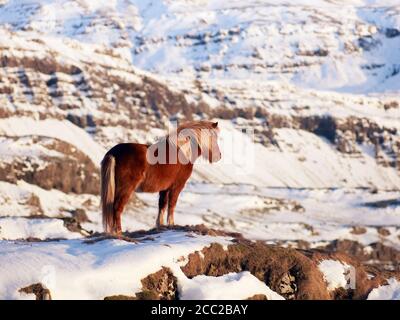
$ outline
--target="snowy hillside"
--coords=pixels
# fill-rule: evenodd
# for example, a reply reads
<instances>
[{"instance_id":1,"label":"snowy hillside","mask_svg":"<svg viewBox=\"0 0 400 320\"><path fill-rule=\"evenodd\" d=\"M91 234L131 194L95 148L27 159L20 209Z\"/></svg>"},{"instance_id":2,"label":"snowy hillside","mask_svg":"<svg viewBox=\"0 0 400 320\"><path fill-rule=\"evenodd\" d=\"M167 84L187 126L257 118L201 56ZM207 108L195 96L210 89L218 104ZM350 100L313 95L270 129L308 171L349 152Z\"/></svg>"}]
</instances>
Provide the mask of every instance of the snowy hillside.
<instances>
[{"instance_id":1,"label":"snowy hillside","mask_svg":"<svg viewBox=\"0 0 400 320\"><path fill-rule=\"evenodd\" d=\"M1 298L22 298L16 290L40 281L34 270L50 263L62 267L66 251L73 253L62 272L64 280L76 273L76 260L86 248L85 238L102 231L99 208L99 164L106 150L120 142L152 142L166 134L171 120L214 119L220 122L222 161L215 164L199 163L178 202L175 221L179 225L203 224L207 227L241 233L247 238L287 247L348 254L362 264L390 272L399 267L400 255L400 3L394 0L297 0L208 1L204 0L124 0L102 1L76 0L0 0L0 194L0 260L0 271L7 272L20 262L19 253L37 258L37 265L20 266L27 278L10 278L7 287L0 288ZM153 228L157 211L157 194L138 193L130 202L123 217L123 228L129 232ZM210 245L209 238L201 238L184 248L180 245L188 235L164 232L153 245L181 248L167 255L170 262ZM132 295L141 289L140 281L146 275L139 272L129 289L115 284L82 289L80 298L101 298L115 294ZM211 298L199 288L211 285L206 277L185 278L169 263L183 297ZM224 287L253 283L256 290L245 294L270 293L269 288L251 275L230 270L214 285ZM133 256L140 250L149 250L147 240L135 247L132 243L104 239L105 251L120 258L126 251ZM398 281L376 282L369 298L397 297ZM115 265L112 255L96 275L130 267L130 257ZM70 298L76 287L63 282L61 291L50 290L55 297ZM84 267L88 272L94 268L94 259L89 252ZM48 254L54 245L57 255L49 262ZM163 266L154 263L151 270L155 272ZM103 254L100 244L93 254ZM331 283L342 283L342 274ZM12 261L13 265L4 266L3 261ZM333 273L341 267L333 263ZM34 241L33 250L25 250Z\"/></svg>"},{"instance_id":2,"label":"snowy hillside","mask_svg":"<svg viewBox=\"0 0 400 320\"><path fill-rule=\"evenodd\" d=\"M263 186L314 187L362 187L392 190L399 186L398 175L399 159L399 99L395 93L370 96L351 93L344 94L300 88L294 78L303 73L319 83L334 84L333 80L320 78L314 74L313 66L305 65L290 72L279 66L284 57L277 55L273 64L281 78L293 73L293 79L271 78L272 72L264 69L259 80L256 70L246 69L245 81L236 75L237 68L226 68L224 75L192 70L189 78L185 73L153 68L149 57L143 65L135 52L140 47L133 41L147 30L158 30L156 23L169 18L171 27L186 20L176 19L174 12L192 12L196 7L196 3L165 2L165 6L156 6L150 2L143 8L131 2L112 2L106 5L91 6L83 1L58 1L21 3L10 1L1 6L2 29L8 37L1 37L2 55L1 97L3 118L27 116L36 119L68 120L89 132L100 145L109 147L120 141L154 141L154 137L163 133L152 129L165 126L168 119L197 117L233 119L236 129L250 128L254 130L255 140L267 148L255 147L263 155L258 163L265 168L265 176L259 177ZM290 6L266 3L246 8L250 13L253 8L259 14L264 7L269 10L295 10L298 21L293 26L302 26L306 16L300 19L303 10L323 10L340 13L341 6L323 2L319 6L302 5ZM398 36L387 37L387 29L396 35L396 11L391 7L385 11L369 4L364 6L358 4L351 7L355 10L370 10L372 18L382 11L392 17L394 30L375 24L377 36L394 45L384 52L397 52ZM2 130L4 135L41 134L45 133L21 120L6 120ZM321 38L320 30L340 41L348 39L330 25L338 24L318 18L320 25L309 32ZM188 50L171 38L167 44L157 42L157 48L167 51L170 58L175 50ZM227 11L209 3L211 12L225 16L243 11L237 8ZM285 42L290 37L285 32L276 34L276 42L292 51L293 47ZM125 20L134 21L127 13L137 10L139 26L124 25ZM222 42L239 57L245 51L232 45L229 39ZM367 53L379 59L383 44ZM339 65L343 58L334 56L313 57L313 59L332 59ZM356 67L360 52L346 55ZM208 28L223 28L226 21L208 23ZM361 76L375 82L380 77L370 76L368 67ZM213 50L206 41L199 49L203 53ZM122 36L129 45L122 48L115 41ZM47 130L45 134L57 138L64 133ZM195 66L196 62L178 58L173 60ZM249 37L243 35L236 41L243 46ZM85 147L76 146L90 153L99 146ZM272 16L286 28L293 22L282 24L280 15ZM255 29L264 20L252 19ZM157 73L149 74L139 70L137 66ZM69 132L69 137L60 137L70 143L74 139ZM231 183L235 176L217 182ZM362 51L358 42L351 37L350 41ZM101 158L101 152L97 152L95 163ZM340 28L353 28L343 22ZM239 177L236 182L250 182ZM322 167L327 176L320 176ZM170 49L168 45L174 45L179 49ZM154 50L146 47L145 54ZM163 61L156 53L154 59ZM280 168L271 165L275 160ZM263 47L256 43L252 47L259 48ZM78 28L77 24L80 18L82 26ZM313 43L304 37L304 43ZM189 57L195 57L194 53L188 52ZM270 43L268 36L262 40ZM307 20L307 27L314 24ZM341 67L353 73L347 66ZM189 23L186 28L193 32ZM294 55L296 59L304 56ZM185 30L184 25L178 30ZM233 151L242 154L241 150Z\"/></svg>"},{"instance_id":3,"label":"snowy hillside","mask_svg":"<svg viewBox=\"0 0 400 320\"><path fill-rule=\"evenodd\" d=\"M23 31L31 35L38 33L51 37L75 39L81 42L97 44L113 47L136 66L160 74L176 74L187 77L239 79L276 80L288 81L304 87L352 92L370 92L397 91L399 78L398 53L400 46L397 39L400 26L398 2L393 0L375 1L366 0L334 1L318 0L222 1L187 0L169 1L85 1L56 0L52 1L4 1L0 19L12 31Z\"/></svg>"}]
</instances>

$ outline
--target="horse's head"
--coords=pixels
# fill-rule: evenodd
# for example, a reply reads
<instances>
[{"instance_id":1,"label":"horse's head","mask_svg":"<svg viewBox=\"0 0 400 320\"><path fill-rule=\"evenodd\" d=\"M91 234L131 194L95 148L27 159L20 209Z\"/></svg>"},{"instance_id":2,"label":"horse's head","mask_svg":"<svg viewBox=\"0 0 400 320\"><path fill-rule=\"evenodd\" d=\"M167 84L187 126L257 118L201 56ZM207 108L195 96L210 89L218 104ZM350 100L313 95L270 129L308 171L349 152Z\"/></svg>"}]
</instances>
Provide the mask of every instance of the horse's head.
<instances>
[{"instance_id":1,"label":"horse's head","mask_svg":"<svg viewBox=\"0 0 400 320\"><path fill-rule=\"evenodd\" d=\"M196 122L197 126L189 126L184 128L180 130L178 140L178 145L185 154L190 155L191 162L194 162L200 155L211 163L219 161L221 158L221 152L218 143L218 138L220 130L218 126L218 122L210 122L202 121L197 123Z\"/></svg>"},{"instance_id":2,"label":"horse's head","mask_svg":"<svg viewBox=\"0 0 400 320\"><path fill-rule=\"evenodd\" d=\"M208 137L204 138L209 140L206 144L207 146L202 154L210 163L216 162L220 160L222 155L218 144L218 138L220 131L219 127L218 126L218 122L216 122L212 124L212 129L206 129L209 130Z\"/></svg>"}]
</instances>

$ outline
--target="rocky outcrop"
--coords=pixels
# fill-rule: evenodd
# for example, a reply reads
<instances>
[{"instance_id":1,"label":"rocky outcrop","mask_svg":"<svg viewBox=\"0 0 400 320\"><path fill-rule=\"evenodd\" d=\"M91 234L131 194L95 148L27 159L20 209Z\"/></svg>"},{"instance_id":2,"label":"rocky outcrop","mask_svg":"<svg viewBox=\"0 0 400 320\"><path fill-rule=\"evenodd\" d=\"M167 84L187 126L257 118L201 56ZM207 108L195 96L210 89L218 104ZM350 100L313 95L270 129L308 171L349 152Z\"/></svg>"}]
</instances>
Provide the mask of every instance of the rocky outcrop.
<instances>
[{"instance_id":1,"label":"rocky outcrop","mask_svg":"<svg viewBox=\"0 0 400 320\"><path fill-rule=\"evenodd\" d=\"M191 297L187 293L201 290L203 283L216 282L220 296L225 284L232 289L232 283L219 281L223 279L240 279L235 277L245 274L259 284L248 296L242 295L243 299L262 300L283 297L289 300L299 300L322 299L327 300L366 299L373 289L387 284L388 279L400 280L400 272L396 270L383 270L371 265L365 258L358 254L359 251L354 244L347 244L310 249L298 249L269 244L261 241L249 241L240 234L207 228L203 224L194 226L177 226L172 228L144 230L122 234L120 237L102 234L91 234L86 241L81 242L82 247L75 254L105 248L108 253L105 258L114 261L109 264L102 265L102 268L124 268L125 272L140 273L141 277L133 276L135 289L131 292L124 281L124 294L119 294L118 287L114 286L112 291L105 297L95 296L109 300L177 300ZM51 293L43 284L36 283L17 290L27 294L34 294L38 300L51 299ZM68 246L68 239L61 242L56 239L51 240L25 239L35 242L34 248L52 252L57 245ZM176 249L181 250L189 241L192 245L198 241L203 244L182 255L175 253ZM101 276L101 283L108 283L107 276L97 269L98 259L93 264L93 277ZM138 257L131 253L132 249L145 255L146 259L134 260ZM118 253L131 258L124 261L114 260ZM159 253L172 256L162 259L167 266L160 262ZM53 294L59 296L63 289L61 284ZM75 268L77 278L83 277L81 269ZM274 295L265 294L263 288L274 291ZM64 261L62 256L56 254L54 258ZM146 267L153 270L146 275ZM79 241L74 240L74 246L78 245ZM82 281L82 285L88 285L88 282ZM64 275L60 269L60 278ZM379 254L373 258L380 259ZM398 259L392 255L390 259ZM160 267L154 268L153 263Z\"/></svg>"},{"instance_id":2,"label":"rocky outcrop","mask_svg":"<svg viewBox=\"0 0 400 320\"><path fill-rule=\"evenodd\" d=\"M169 268L164 267L156 272L149 275L141 280L142 286L142 290L136 293L135 296L118 295L108 296L103 299L106 300L178 300L177 278L173 274Z\"/></svg>"},{"instance_id":3,"label":"rocky outcrop","mask_svg":"<svg viewBox=\"0 0 400 320\"><path fill-rule=\"evenodd\" d=\"M43 284L39 283L36 283L20 289L19 292L27 294L34 294L36 298L36 300L52 300L50 290L46 288Z\"/></svg>"},{"instance_id":4,"label":"rocky outcrop","mask_svg":"<svg viewBox=\"0 0 400 320\"><path fill-rule=\"evenodd\" d=\"M271 246L260 243L240 242L240 243L228 246L226 252L221 245L214 244L209 247L202 250L203 259L197 252L189 256L189 262L181 269L188 277L192 277L201 274L212 276L220 276L232 272L250 271L256 277L267 284L270 288L283 296L287 299L328 299L329 295L326 289L321 273L318 272L317 267L313 262L301 253L294 250Z\"/></svg>"},{"instance_id":5,"label":"rocky outcrop","mask_svg":"<svg viewBox=\"0 0 400 320\"><path fill-rule=\"evenodd\" d=\"M344 239L342 240L334 240L322 249L331 252L344 253L363 263L373 266L381 270L399 270L400 266L400 251L395 248L386 245L380 242L372 243L367 246L360 244L359 242ZM388 230L380 232L387 235Z\"/></svg>"},{"instance_id":6,"label":"rocky outcrop","mask_svg":"<svg viewBox=\"0 0 400 320\"><path fill-rule=\"evenodd\" d=\"M2 49L0 55L0 102L0 117L7 117L11 115L66 119L83 128L90 128L93 132L97 127L110 126L122 126L126 128L146 128L159 124L160 120L173 114L180 113L189 120L196 111L193 104L188 103L182 92L171 90L168 86L152 77L137 70L126 60L110 48L91 48L93 60L89 60L85 57L78 57L74 60L64 56L62 51L58 52L51 50L44 42L26 38L22 41L27 45L17 46L1 45ZM21 38L17 34L10 32L8 36L16 41ZM32 44L38 49L33 55L28 48ZM97 112L92 112L94 106ZM28 103L30 108L24 107Z\"/></svg>"},{"instance_id":7,"label":"rocky outcrop","mask_svg":"<svg viewBox=\"0 0 400 320\"><path fill-rule=\"evenodd\" d=\"M279 147L274 131L275 129L288 128L308 131L327 140L335 146L336 150L345 155L356 156L360 154L362 146L368 146L373 150L373 154L378 164L385 166L389 166L400 170L400 137L397 128L393 127L387 127L379 124L373 120L363 117L351 116L344 118L322 115L303 116L299 115L289 116L265 112L257 117L255 113L251 114L247 113L247 126L253 126L252 121L258 124L254 132L256 140L268 147L274 145ZM262 130L259 124L260 120L262 124ZM236 115L241 112L236 111Z\"/></svg>"},{"instance_id":8,"label":"rocky outcrop","mask_svg":"<svg viewBox=\"0 0 400 320\"><path fill-rule=\"evenodd\" d=\"M162 269L154 273L149 275L145 278L141 280L142 284L142 291L137 293L136 294L137 299L144 300L175 300L179 298L178 291L177 278L173 275L172 271L168 268L163 267Z\"/></svg>"},{"instance_id":9,"label":"rocky outcrop","mask_svg":"<svg viewBox=\"0 0 400 320\"><path fill-rule=\"evenodd\" d=\"M297 300L322 299L366 299L371 290L386 283L386 279L393 277L400 279L400 273L395 271L384 271L363 263L367 261L351 250L344 250L329 246L322 249L294 249L273 245L269 245L259 241L250 241L237 234L210 229L198 224L198 226L175 227L177 231L188 231L204 235L233 237L233 243L226 246L221 245L216 238L215 243L189 255L181 267L182 271L189 279L200 275L213 276L220 276L244 271L248 271L276 292L286 299ZM170 300L179 299L177 280L170 269L164 267L158 271L149 275L142 280L142 291L136 293L136 297L117 296L107 297L107 299L155 299ZM348 278L348 286L331 289L325 275L319 267L320 263L325 260L336 261L351 267L354 271ZM160 231L152 230L126 234L128 238L133 236L148 239ZM266 298L258 295L249 299L262 299Z\"/></svg>"},{"instance_id":10,"label":"rocky outcrop","mask_svg":"<svg viewBox=\"0 0 400 320\"><path fill-rule=\"evenodd\" d=\"M387 274L383 272L379 273L375 269L375 275L372 279L368 276L369 268L364 267L359 261L344 254L337 254L326 251L311 250L305 251L272 246L261 243L240 242L230 246L225 250L219 245L215 244L202 250L201 254L197 253L189 255L189 262L182 269L187 276L191 277L201 274L213 276L219 276L232 272L249 271L259 279L263 281L273 290L287 299L294 299L299 300L308 299L365 299L371 290L385 282ZM355 288L342 288L333 291L327 290L327 284L322 273L318 268L318 264L324 260L335 260L347 263L355 268Z\"/></svg>"},{"instance_id":11,"label":"rocky outcrop","mask_svg":"<svg viewBox=\"0 0 400 320\"><path fill-rule=\"evenodd\" d=\"M8 148L8 152L0 155L0 180L15 183L19 180L23 180L27 182L48 190L51 189L57 189L64 192L99 194L99 173L97 168L89 157L75 147L66 142L56 139L38 136L18 137L1 138L1 143Z\"/></svg>"}]
</instances>

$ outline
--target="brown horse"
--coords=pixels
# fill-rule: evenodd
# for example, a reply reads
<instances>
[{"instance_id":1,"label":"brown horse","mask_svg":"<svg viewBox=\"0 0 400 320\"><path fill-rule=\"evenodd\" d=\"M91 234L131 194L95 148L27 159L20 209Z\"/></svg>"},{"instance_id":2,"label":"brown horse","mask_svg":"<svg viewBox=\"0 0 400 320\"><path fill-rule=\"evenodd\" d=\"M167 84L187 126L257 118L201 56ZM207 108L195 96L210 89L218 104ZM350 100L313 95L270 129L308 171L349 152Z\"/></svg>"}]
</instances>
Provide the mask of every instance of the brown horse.
<instances>
[{"instance_id":1,"label":"brown horse","mask_svg":"<svg viewBox=\"0 0 400 320\"><path fill-rule=\"evenodd\" d=\"M220 161L221 153L217 142L219 130L217 122L203 121L192 121L179 126L177 130L168 135L153 145L149 145L134 143L124 143L116 145L107 152L101 164L101 196L103 223L105 232L121 234L121 217L123 210L131 195L134 191L151 192L159 192L159 209L156 224L158 228L164 224L164 213L168 204L168 226L174 225L174 210L180 193L191 175L194 163L200 155L211 162Z\"/></svg>"}]
</instances>

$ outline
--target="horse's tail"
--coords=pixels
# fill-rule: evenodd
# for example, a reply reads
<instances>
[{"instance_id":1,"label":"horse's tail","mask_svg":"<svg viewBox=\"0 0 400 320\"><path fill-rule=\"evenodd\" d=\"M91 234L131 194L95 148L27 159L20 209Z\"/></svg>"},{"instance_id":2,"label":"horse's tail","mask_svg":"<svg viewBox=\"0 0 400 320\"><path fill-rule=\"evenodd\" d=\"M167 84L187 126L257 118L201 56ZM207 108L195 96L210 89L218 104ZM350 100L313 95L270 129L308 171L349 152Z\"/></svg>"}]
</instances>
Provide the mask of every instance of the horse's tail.
<instances>
[{"instance_id":1,"label":"horse's tail","mask_svg":"<svg viewBox=\"0 0 400 320\"><path fill-rule=\"evenodd\" d=\"M115 159L113 155L107 154L104 158L101 163L101 197L102 215L104 231L108 233L112 233L116 232L117 226L116 217L114 214L115 183Z\"/></svg>"}]
</instances>

